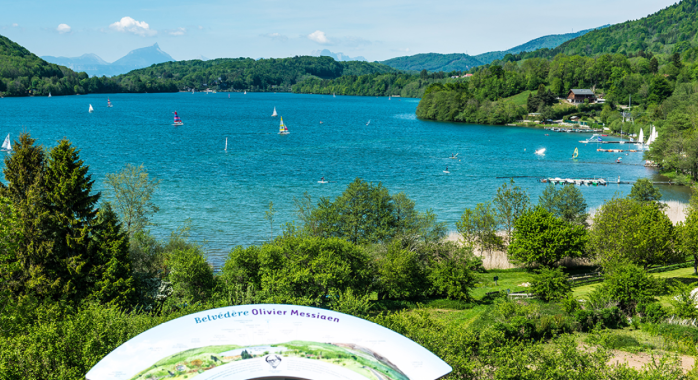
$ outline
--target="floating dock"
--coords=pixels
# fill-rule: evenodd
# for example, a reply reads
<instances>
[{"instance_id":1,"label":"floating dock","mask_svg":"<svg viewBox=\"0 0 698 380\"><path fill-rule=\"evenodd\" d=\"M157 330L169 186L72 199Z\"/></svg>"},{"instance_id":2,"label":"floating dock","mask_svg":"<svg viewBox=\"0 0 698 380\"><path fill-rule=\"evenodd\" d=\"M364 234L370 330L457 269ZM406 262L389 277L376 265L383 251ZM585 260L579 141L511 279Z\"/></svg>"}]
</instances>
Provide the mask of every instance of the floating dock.
<instances>
[{"instance_id":1,"label":"floating dock","mask_svg":"<svg viewBox=\"0 0 698 380\"><path fill-rule=\"evenodd\" d=\"M583 178L579 179L563 178L539 178L539 183L551 183L555 185L559 184L566 185L589 186L607 186L610 184L627 184L631 185L635 183L635 181L621 181L620 178L612 180L608 180L601 178ZM669 181L667 182L651 182L655 185L680 185Z\"/></svg>"},{"instance_id":2,"label":"floating dock","mask_svg":"<svg viewBox=\"0 0 698 380\"><path fill-rule=\"evenodd\" d=\"M615 149L600 149L600 148L596 150L600 152L610 152L614 153L629 152L640 152L640 153L644 152L644 150L630 149L631 150Z\"/></svg>"}]
</instances>

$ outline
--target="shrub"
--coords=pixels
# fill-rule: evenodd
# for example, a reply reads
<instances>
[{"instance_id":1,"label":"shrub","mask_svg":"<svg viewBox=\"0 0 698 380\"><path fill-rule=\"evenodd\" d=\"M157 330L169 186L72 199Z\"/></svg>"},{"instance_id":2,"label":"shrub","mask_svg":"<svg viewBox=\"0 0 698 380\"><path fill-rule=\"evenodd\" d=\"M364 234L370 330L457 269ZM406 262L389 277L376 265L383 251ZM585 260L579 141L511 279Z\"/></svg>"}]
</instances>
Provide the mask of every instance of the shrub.
<instances>
[{"instance_id":1,"label":"shrub","mask_svg":"<svg viewBox=\"0 0 698 380\"><path fill-rule=\"evenodd\" d=\"M670 302L673 307L673 314L680 318L687 319L691 319L697 317L698 315L697 303L694 297L691 293L695 285L693 286L679 282L674 286L670 286L672 296Z\"/></svg>"},{"instance_id":2,"label":"shrub","mask_svg":"<svg viewBox=\"0 0 698 380\"><path fill-rule=\"evenodd\" d=\"M551 269L547 268L543 268L538 271L538 274L534 276L531 286L532 291L546 301L559 300L564 298L571 293L571 287L567 279L567 275L563 272L561 268Z\"/></svg>"},{"instance_id":3,"label":"shrub","mask_svg":"<svg viewBox=\"0 0 698 380\"><path fill-rule=\"evenodd\" d=\"M538 207L522 214L516 221L512 241L508 248L508 253L514 261L530 265L537 263L546 266L551 266L562 258L571 257L579 257L583 255L587 237L584 227L566 222L556 217L545 209Z\"/></svg>"},{"instance_id":4,"label":"shrub","mask_svg":"<svg viewBox=\"0 0 698 380\"><path fill-rule=\"evenodd\" d=\"M576 329L585 332L592 331L595 327L606 328L619 328L625 325L626 318L618 307L611 307L598 310L578 310L574 312L574 318L576 325Z\"/></svg>"},{"instance_id":5,"label":"shrub","mask_svg":"<svg viewBox=\"0 0 698 380\"><path fill-rule=\"evenodd\" d=\"M566 313L571 315L572 314L576 311L580 309L581 307L579 303L572 295L568 295L567 297L562 300L562 305L563 309Z\"/></svg>"},{"instance_id":6,"label":"shrub","mask_svg":"<svg viewBox=\"0 0 698 380\"><path fill-rule=\"evenodd\" d=\"M652 302L650 303L639 303L636 308L636 311L640 314L642 323L659 323L665 320L668 315L668 311L657 302Z\"/></svg>"},{"instance_id":7,"label":"shrub","mask_svg":"<svg viewBox=\"0 0 698 380\"><path fill-rule=\"evenodd\" d=\"M607 295L617 302L620 308L629 315L634 315L636 306L639 302L651 302L662 288L661 282L641 268L633 265L625 265L617 268L612 272L606 274L604 283L596 290Z\"/></svg>"}]
</instances>

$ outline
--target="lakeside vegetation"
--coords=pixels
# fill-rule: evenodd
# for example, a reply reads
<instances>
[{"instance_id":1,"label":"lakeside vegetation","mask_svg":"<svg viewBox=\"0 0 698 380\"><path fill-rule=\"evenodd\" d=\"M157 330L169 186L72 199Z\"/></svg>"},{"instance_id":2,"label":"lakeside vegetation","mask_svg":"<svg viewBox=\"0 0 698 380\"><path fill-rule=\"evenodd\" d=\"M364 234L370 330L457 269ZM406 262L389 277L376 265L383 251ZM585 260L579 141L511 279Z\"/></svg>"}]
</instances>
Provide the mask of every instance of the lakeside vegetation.
<instances>
[{"instance_id":1,"label":"lakeside vegetation","mask_svg":"<svg viewBox=\"0 0 698 380\"><path fill-rule=\"evenodd\" d=\"M661 195L649 180L639 180L627 198L616 198L603 205L587 226L586 204L578 187L550 185L536 202L511 180L501 185L492 201L465 210L457 226L462 242L446 241L446 226L429 210L422 212L404 193L392 193L381 185L357 179L337 198L296 199L297 222L275 227L273 203L265 214L271 235L264 244L232 248L219 273L207 262L204 247L188 239L186 225L161 242L153 237L150 219L157 209L150 199L158 184L143 167L130 166L106 177L104 194L94 193L88 163L81 161L78 149L65 139L48 151L24 133L15 144L15 154L5 157L5 184L0 189L0 305L0 379L77 379L114 348L143 331L179 316L222 306L258 303L287 303L327 308L369 319L413 339L449 363L455 371L447 378L688 379L674 355L697 355L698 327L674 323L698 317L697 300L689 294L697 281L687 273L652 275L649 269L698 257L698 197L694 196L686 222L674 226L662 211ZM582 303L568 280L569 273L583 273L585 269L564 269L558 264L568 258L584 259L603 273L603 282L586 291ZM658 354L656 364L641 370L608 363L618 350ZM487 271L476 252L503 249L521 269ZM512 302L505 289L535 293L539 298Z\"/></svg>"}]
</instances>

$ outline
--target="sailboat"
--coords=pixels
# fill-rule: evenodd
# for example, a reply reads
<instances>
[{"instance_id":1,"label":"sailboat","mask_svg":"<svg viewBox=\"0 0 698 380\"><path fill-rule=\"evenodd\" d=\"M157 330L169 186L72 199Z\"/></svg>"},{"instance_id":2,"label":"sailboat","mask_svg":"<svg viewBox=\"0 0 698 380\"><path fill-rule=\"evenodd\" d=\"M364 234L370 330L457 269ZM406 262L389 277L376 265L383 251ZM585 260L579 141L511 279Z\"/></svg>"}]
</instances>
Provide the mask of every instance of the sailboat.
<instances>
[{"instance_id":1,"label":"sailboat","mask_svg":"<svg viewBox=\"0 0 698 380\"><path fill-rule=\"evenodd\" d=\"M333 98L337 96L335 95L337 94L333 93Z\"/></svg>"},{"instance_id":2,"label":"sailboat","mask_svg":"<svg viewBox=\"0 0 698 380\"><path fill-rule=\"evenodd\" d=\"M654 125L652 125L651 131L647 141L647 145L648 147L655 141L657 134L656 130Z\"/></svg>"},{"instance_id":3,"label":"sailboat","mask_svg":"<svg viewBox=\"0 0 698 380\"><path fill-rule=\"evenodd\" d=\"M366 123L367 127L369 125L371 120L370 120Z\"/></svg>"},{"instance_id":4,"label":"sailboat","mask_svg":"<svg viewBox=\"0 0 698 380\"><path fill-rule=\"evenodd\" d=\"M109 98L108 99L108 103L107 107L110 108L112 107L112 105Z\"/></svg>"},{"instance_id":5,"label":"sailboat","mask_svg":"<svg viewBox=\"0 0 698 380\"><path fill-rule=\"evenodd\" d=\"M9 132L3 143L1 149L3 151L8 152L12 151L10 136Z\"/></svg>"},{"instance_id":6,"label":"sailboat","mask_svg":"<svg viewBox=\"0 0 698 380\"><path fill-rule=\"evenodd\" d=\"M228 139L226 136L225 145L225 149L223 150L227 151Z\"/></svg>"},{"instance_id":7,"label":"sailboat","mask_svg":"<svg viewBox=\"0 0 698 380\"><path fill-rule=\"evenodd\" d=\"M247 94L245 90L243 94L246 95Z\"/></svg>"},{"instance_id":8,"label":"sailboat","mask_svg":"<svg viewBox=\"0 0 698 380\"><path fill-rule=\"evenodd\" d=\"M183 123L178 115L176 111L174 113L174 126L179 126L183 125Z\"/></svg>"},{"instance_id":9,"label":"sailboat","mask_svg":"<svg viewBox=\"0 0 698 380\"><path fill-rule=\"evenodd\" d=\"M275 106L273 112L271 116L274 117L278 116L277 112L275 108Z\"/></svg>"},{"instance_id":10,"label":"sailboat","mask_svg":"<svg viewBox=\"0 0 698 380\"><path fill-rule=\"evenodd\" d=\"M48 96L50 99L51 95L51 92L49 92Z\"/></svg>"},{"instance_id":11,"label":"sailboat","mask_svg":"<svg viewBox=\"0 0 698 380\"><path fill-rule=\"evenodd\" d=\"M546 150L546 148L542 148L535 151L536 156L537 155L544 155Z\"/></svg>"},{"instance_id":12,"label":"sailboat","mask_svg":"<svg viewBox=\"0 0 698 380\"><path fill-rule=\"evenodd\" d=\"M576 159L578 156L578 148L575 148L572 158L572 159Z\"/></svg>"},{"instance_id":13,"label":"sailboat","mask_svg":"<svg viewBox=\"0 0 698 380\"><path fill-rule=\"evenodd\" d=\"M391 100L391 96L389 94L388 100Z\"/></svg>"},{"instance_id":14,"label":"sailboat","mask_svg":"<svg viewBox=\"0 0 698 380\"><path fill-rule=\"evenodd\" d=\"M91 104L89 106L89 113L92 113L94 110Z\"/></svg>"},{"instance_id":15,"label":"sailboat","mask_svg":"<svg viewBox=\"0 0 698 380\"><path fill-rule=\"evenodd\" d=\"M228 98L230 99L230 94L228 94Z\"/></svg>"},{"instance_id":16,"label":"sailboat","mask_svg":"<svg viewBox=\"0 0 698 380\"><path fill-rule=\"evenodd\" d=\"M282 135L286 135L290 133L288 130L287 126L284 124L282 116L281 118L279 130L279 134Z\"/></svg>"},{"instance_id":17,"label":"sailboat","mask_svg":"<svg viewBox=\"0 0 698 380\"><path fill-rule=\"evenodd\" d=\"M638 144L635 145L639 147L642 149L644 149L644 132L642 128L641 127L638 137Z\"/></svg>"}]
</instances>

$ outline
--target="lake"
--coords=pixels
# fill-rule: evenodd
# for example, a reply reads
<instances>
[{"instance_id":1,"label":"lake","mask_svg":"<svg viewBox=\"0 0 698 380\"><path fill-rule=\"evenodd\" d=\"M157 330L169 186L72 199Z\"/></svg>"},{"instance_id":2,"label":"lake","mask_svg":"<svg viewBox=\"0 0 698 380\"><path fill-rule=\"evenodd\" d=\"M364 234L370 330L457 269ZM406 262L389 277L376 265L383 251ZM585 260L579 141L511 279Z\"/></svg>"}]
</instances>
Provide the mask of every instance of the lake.
<instances>
[{"instance_id":1,"label":"lake","mask_svg":"<svg viewBox=\"0 0 698 380\"><path fill-rule=\"evenodd\" d=\"M233 246L259 243L269 238L269 225L263 217L270 201L277 210L273 233L279 234L281 224L295 220L293 200L307 192L315 199L338 196L356 177L384 184L392 193L404 192L423 210L430 208L453 229L464 209L490 200L507 177L513 177L536 201L544 188L537 177L587 178L594 177L632 181L638 178L656 176L655 171L644 167L641 153L620 154L597 152L595 144L581 144L590 134L548 132L538 129L419 121L414 115L419 99L413 99L261 93L204 94L178 93L174 94L122 94L70 96L46 98L0 98L0 133L15 139L22 130L28 132L42 144L50 148L65 136L78 147L94 178L96 190L102 190L105 174L119 171L127 164L144 164L151 176L163 181L153 200L161 209L154 219L154 232L163 238L190 218L193 239L205 242L211 261L220 264ZM616 195L628 193L631 185L614 185L604 187L580 187L591 209ZM688 201L689 194L686 188L662 186L665 199ZM279 119L271 117L274 106L288 127L290 135L278 135ZM177 111L185 125L173 126L173 111ZM536 156L534 150L546 147L546 156ZM579 148L579 159L571 160L574 148ZM114 108L106 108L108 96ZM329 183L317 183L323 175ZM96 110L88 114L89 103ZM614 163L621 155L623 164ZM457 152L459 159L448 159ZM224 151L226 137L229 150Z\"/></svg>"}]
</instances>

